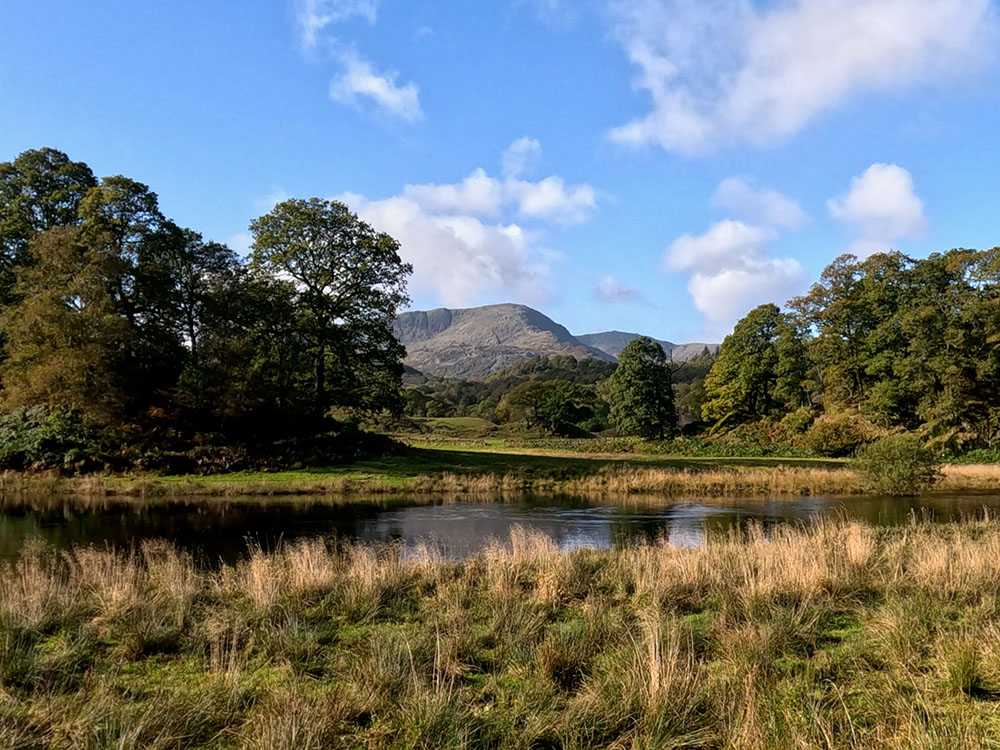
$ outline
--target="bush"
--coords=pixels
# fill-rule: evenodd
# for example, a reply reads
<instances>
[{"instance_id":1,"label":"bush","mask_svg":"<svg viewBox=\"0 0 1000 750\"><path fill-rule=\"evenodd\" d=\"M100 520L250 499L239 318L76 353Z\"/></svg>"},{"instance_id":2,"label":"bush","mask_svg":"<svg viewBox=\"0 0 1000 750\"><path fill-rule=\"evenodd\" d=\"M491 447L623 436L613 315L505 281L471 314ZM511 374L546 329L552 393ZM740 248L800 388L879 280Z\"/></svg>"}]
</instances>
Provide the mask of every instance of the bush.
<instances>
[{"instance_id":1,"label":"bush","mask_svg":"<svg viewBox=\"0 0 1000 750\"><path fill-rule=\"evenodd\" d=\"M873 424L858 412L851 411L828 412L818 417L803 435L801 443L808 449L817 455L831 457L843 457L852 455L861 446L886 435L886 431Z\"/></svg>"},{"instance_id":2,"label":"bush","mask_svg":"<svg viewBox=\"0 0 1000 750\"><path fill-rule=\"evenodd\" d=\"M910 433L902 433L883 438L870 445L860 448L852 466L862 475L866 490L876 493L894 496L912 496L931 486L938 478L938 462L934 455L925 447L917 436Z\"/></svg>"},{"instance_id":3,"label":"bush","mask_svg":"<svg viewBox=\"0 0 1000 750\"><path fill-rule=\"evenodd\" d=\"M808 406L803 406L785 415L781 420L781 424L785 429L794 434L804 434L809 428L813 424L816 414L813 408Z\"/></svg>"},{"instance_id":4,"label":"bush","mask_svg":"<svg viewBox=\"0 0 1000 750\"><path fill-rule=\"evenodd\" d=\"M9 412L0 414L0 468L15 470L29 469L34 470L84 468L94 456L96 447L102 442L99 430L83 423L78 412L66 409L33 406L17 408Z\"/></svg>"}]
</instances>

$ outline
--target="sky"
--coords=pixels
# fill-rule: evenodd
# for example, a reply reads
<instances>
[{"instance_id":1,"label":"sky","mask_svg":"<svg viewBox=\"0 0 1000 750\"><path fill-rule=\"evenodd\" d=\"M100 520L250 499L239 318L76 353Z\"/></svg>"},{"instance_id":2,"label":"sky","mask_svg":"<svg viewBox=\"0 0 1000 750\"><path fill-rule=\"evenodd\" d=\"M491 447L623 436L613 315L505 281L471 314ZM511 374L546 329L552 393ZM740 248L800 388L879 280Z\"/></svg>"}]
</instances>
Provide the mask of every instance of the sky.
<instances>
[{"instance_id":1,"label":"sky","mask_svg":"<svg viewBox=\"0 0 1000 750\"><path fill-rule=\"evenodd\" d=\"M147 0L8 0L0 17L0 162L31 148L52 147L89 164L98 176L122 174L149 185L172 220L247 253L250 221L287 197L342 199L364 220L400 241L402 257L415 266L410 285L413 309L518 302L536 307L577 334L617 328L676 341L719 341L753 306L801 295L836 256L897 249L915 258L956 247L989 248L1000 244L1000 0L263 0Z\"/></svg>"}]
</instances>

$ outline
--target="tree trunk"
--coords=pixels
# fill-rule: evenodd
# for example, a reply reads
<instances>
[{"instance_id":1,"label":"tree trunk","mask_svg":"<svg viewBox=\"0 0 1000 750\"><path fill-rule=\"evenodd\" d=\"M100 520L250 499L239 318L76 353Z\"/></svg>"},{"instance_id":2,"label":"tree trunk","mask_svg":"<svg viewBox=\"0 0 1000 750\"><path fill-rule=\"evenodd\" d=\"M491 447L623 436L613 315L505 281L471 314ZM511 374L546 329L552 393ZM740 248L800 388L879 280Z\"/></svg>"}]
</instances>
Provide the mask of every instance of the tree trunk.
<instances>
[{"instance_id":1,"label":"tree trunk","mask_svg":"<svg viewBox=\"0 0 1000 750\"><path fill-rule=\"evenodd\" d=\"M315 374L314 416L318 422L325 416L326 410L326 392L325 385L326 373L325 360L326 348L325 344L321 343L317 354Z\"/></svg>"}]
</instances>

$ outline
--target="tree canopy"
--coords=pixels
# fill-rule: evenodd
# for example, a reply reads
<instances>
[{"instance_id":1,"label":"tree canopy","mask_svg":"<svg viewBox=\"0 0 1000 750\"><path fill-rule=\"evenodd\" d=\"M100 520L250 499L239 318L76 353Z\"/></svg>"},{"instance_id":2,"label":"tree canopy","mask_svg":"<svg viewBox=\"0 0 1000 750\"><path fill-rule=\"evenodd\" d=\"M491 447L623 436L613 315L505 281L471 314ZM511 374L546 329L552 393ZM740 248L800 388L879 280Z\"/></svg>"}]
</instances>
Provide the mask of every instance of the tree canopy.
<instances>
[{"instance_id":1,"label":"tree canopy","mask_svg":"<svg viewBox=\"0 0 1000 750\"><path fill-rule=\"evenodd\" d=\"M660 344L647 337L641 337L629 343L620 353L618 366L608 382L606 393L611 419L621 433L651 439L662 439L673 434L677 422L673 396L671 371L664 351Z\"/></svg>"}]
</instances>

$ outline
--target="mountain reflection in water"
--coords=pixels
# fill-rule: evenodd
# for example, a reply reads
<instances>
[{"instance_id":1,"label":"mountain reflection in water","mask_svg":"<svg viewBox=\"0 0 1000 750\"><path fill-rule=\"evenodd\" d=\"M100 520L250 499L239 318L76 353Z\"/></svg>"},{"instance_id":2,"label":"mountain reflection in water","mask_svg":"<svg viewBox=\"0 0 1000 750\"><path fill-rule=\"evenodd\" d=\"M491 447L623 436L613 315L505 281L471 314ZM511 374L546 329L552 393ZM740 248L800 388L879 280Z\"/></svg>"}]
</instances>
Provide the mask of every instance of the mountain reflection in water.
<instances>
[{"instance_id":1,"label":"mountain reflection in water","mask_svg":"<svg viewBox=\"0 0 1000 750\"><path fill-rule=\"evenodd\" d=\"M356 497L334 501L328 499L224 498L175 498L149 501L135 500L52 498L0 498L0 559L15 559L26 540L37 538L59 549L90 544L128 549L146 539L165 539L193 552L206 563L232 561L244 556L251 545L269 549L302 538L318 537L366 543L401 542L409 549L427 542L451 558L474 554L492 539L505 540L514 526L527 527L548 534L560 548L601 547L662 538L678 546L701 546L709 534L724 533L756 522L767 528L780 524L803 524L826 518L853 519L884 525L907 523L914 515L936 521L948 521L1000 511L1000 496L993 494L968 494L903 499L877 497L679 501L650 497L590 502L578 498L536 497L507 502L457 501L453 499Z\"/></svg>"}]
</instances>

